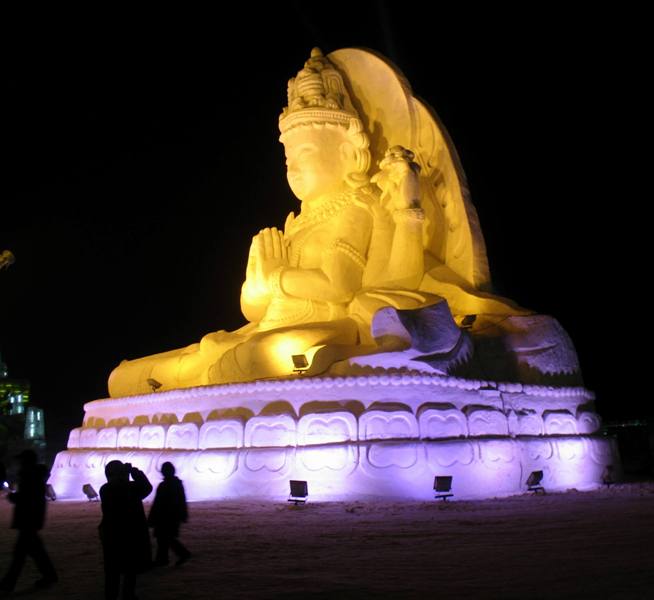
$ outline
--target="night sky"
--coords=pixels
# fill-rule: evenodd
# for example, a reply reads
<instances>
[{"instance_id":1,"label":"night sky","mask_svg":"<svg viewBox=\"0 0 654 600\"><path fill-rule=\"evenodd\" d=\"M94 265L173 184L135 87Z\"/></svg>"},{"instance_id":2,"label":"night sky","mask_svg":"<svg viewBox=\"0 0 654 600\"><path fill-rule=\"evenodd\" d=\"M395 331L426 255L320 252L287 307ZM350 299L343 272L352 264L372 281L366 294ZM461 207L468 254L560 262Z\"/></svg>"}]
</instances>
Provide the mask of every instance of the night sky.
<instances>
[{"instance_id":1,"label":"night sky","mask_svg":"<svg viewBox=\"0 0 654 600\"><path fill-rule=\"evenodd\" d=\"M283 149L278 140L277 118L286 101L286 81L296 74L316 44L326 52L349 46L370 47L395 61L411 83L415 94L434 106L459 151L484 232L495 290L530 309L555 316L570 334L578 350L587 387L598 393L598 410L607 420L651 414L643 393L633 345L648 318L647 296L640 299L636 268L627 274L628 265L647 264L631 219L643 220L640 195L626 191L637 154L633 145L640 132L638 101L644 58L615 36L627 27L612 14L572 15L568 13L452 14L435 7L427 14L399 3L350 3L330 10L326 19L305 3L290 2L263 14L251 7L238 10L236 16L167 14L164 20L116 15L111 18L51 24L15 23L2 79L4 160L0 223L0 250L12 249L17 263L0 273L0 351L13 377L30 379L34 404L45 408L51 450L62 449L69 429L82 423L83 402L106 396L107 375L119 361L184 346L217 329L235 329L243 323L238 300L251 236L264 226L282 226L288 212L298 207L285 181Z\"/></svg>"}]
</instances>

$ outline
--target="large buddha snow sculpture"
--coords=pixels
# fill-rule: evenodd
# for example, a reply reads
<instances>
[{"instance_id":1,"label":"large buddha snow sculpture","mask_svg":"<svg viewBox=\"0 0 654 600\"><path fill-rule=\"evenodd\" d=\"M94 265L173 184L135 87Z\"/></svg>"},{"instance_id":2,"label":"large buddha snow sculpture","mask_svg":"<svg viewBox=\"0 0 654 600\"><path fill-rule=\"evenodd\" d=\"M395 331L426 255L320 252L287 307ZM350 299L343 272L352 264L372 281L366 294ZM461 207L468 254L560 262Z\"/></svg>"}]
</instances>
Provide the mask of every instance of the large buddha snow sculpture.
<instances>
[{"instance_id":1,"label":"large buddha snow sculpture","mask_svg":"<svg viewBox=\"0 0 654 600\"><path fill-rule=\"evenodd\" d=\"M513 380L523 375L576 377L578 369L574 351L565 333L553 319L533 315L487 293L489 278L483 240L453 148L432 112L414 98L398 70L367 50L340 50L326 57L316 48L302 70L289 82L288 105L280 117L281 141L286 149L288 185L301 203L300 215L289 214L283 232L274 227L262 230L252 240L240 307L249 324L234 332L218 331L185 348L121 363L110 375L109 390L112 397L150 392L149 380L157 380L162 390L203 385L289 376L293 371L293 355L305 355L309 374L390 367L411 369L421 367L445 373L457 369L471 375ZM378 165L372 177L368 176L372 165Z\"/></svg>"}]
</instances>

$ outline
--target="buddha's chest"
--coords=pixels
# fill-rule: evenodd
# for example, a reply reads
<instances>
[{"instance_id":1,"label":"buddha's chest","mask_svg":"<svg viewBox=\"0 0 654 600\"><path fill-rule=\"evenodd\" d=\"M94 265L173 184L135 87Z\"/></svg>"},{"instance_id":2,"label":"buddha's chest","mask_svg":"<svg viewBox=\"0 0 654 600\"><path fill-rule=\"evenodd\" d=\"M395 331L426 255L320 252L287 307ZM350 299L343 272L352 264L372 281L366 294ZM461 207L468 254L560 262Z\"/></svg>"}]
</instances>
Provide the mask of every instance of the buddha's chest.
<instances>
[{"instance_id":1,"label":"buddha's chest","mask_svg":"<svg viewBox=\"0 0 654 600\"><path fill-rule=\"evenodd\" d=\"M338 236L333 227L330 227L326 224L309 226L295 233L290 239L290 254L289 258L291 266L297 268L308 269L319 268L321 267L327 251L333 246L334 242Z\"/></svg>"}]
</instances>

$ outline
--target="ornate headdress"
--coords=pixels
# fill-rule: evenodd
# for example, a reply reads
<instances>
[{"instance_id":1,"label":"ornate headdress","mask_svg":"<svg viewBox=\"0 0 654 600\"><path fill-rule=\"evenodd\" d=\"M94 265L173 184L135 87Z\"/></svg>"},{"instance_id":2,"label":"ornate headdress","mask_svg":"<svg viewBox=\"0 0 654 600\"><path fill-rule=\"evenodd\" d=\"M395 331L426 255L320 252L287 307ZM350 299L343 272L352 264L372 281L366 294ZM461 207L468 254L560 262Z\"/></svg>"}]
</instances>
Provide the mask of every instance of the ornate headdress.
<instances>
[{"instance_id":1,"label":"ornate headdress","mask_svg":"<svg viewBox=\"0 0 654 600\"><path fill-rule=\"evenodd\" d=\"M356 110L353 106L341 76L334 66L323 54L319 48L313 48L309 59L305 63L304 67L288 84L288 107L284 108L279 120L279 126L282 134L297 126L312 123L330 123L342 126L348 129L353 126L357 131L362 131L363 127Z\"/></svg>"}]
</instances>

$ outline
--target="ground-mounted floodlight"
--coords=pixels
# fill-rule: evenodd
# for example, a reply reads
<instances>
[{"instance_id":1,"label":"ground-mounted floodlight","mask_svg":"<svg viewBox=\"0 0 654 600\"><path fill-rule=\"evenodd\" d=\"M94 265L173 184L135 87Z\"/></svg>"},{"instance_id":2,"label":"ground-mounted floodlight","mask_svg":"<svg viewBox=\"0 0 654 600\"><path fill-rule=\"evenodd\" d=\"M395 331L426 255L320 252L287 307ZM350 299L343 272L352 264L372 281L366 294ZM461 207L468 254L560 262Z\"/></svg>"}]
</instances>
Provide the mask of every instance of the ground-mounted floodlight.
<instances>
[{"instance_id":1,"label":"ground-mounted floodlight","mask_svg":"<svg viewBox=\"0 0 654 600\"><path fill-rule=\"evenodd\" d=\"M306 503L308 494L308 485L306 481L290 480L290 495L287 502L294 502L295 505Z\"/></svg>"},{"instance_id":2,"label":"ground-mounted floodlight","mask_svg":"<svg viewBox=\"0 0 654 600\"><path fill-rule=\"evenodd\" d=\"M545 494L545 488L540 484L543 478L543 471L539 470L540 471L533 471L529 476L526 482L529 491L533 491L536 495L539 491Z\"/></svg>"},{"instance_id":3,"label":"ground-mounted floodlight","mask_svg":"<svg viewBox=\"0 0 654 600\"><path fill-rule=\"evenodd\" d=\"M89 501L98 501L99 497L97 493L92 486L92 485L87 483L83 485L82 490L83 492L87 497Z\"/></svg>"},{"instance_id":4,"label":"ground-mounted floodlight","mask_svg":"<svg viewBox=\"0 0 654 600\"><path fill-rule=\"evenodd\" d=\"M301 374L306 371L309 367L309 363L306 355L302 354L292 355L292 360L294 367L293 372L297 374Z\"/></svg>"},{"instance_id":5,"label":"ground-mounted floodlight","mask_svg":"<svg viewBox=\"0 0 654 600\"><path fill-rule=\"evenodd\" d=\"M148 384L151 388L152 392L156 392L161 386L162 388L162 383L161 383L155 379L151 378L148 378L147 381Z\"/></svg>"},{"instance_id":6,"label":"ground-mounted floodlight","mask_svg":"<svg viewBox=\"0 0 654 600\"><path fill-rule=\"evenodd\" d=\"M46 484L45 496L47 500L55 501L57 497L54 489L52 485L50 484Z\"/></svg>"},{"instance_id":7,"label":"ground-mounted floodlight","mask_svg":"<svg viewBox=\"0 0 654 600\"><path fill-rule=\"evenodd\" d=\"M451 492L452 482L453 476L435 476L434 481L433 488L435 492L435 499L441 499L445 502L448 497L452 497L453 493Z\"/></svg>"},{"instance_id":8,"label":"ground-mounted floodlight","mask_svg":"<svg viewBox=\"0 0 654 600\"><path fill-rule=\"evenodd\" d=\"M611 463L605 467L605 468L602 474L602 482L608 487L616 482L616 477L614 467Z\"/></svg>"}]
</instances>

